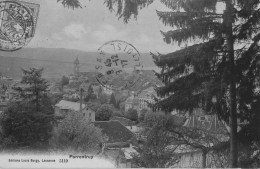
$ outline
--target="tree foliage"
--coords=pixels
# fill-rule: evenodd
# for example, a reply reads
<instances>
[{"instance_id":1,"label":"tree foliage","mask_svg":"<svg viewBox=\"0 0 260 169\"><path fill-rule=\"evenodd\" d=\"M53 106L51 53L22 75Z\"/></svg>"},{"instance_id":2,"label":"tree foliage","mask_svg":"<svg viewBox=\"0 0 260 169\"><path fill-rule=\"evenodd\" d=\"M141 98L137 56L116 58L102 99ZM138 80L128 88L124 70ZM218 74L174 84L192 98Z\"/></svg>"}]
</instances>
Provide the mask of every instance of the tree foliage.
<instances>
[{"instance_id":1,"label":"tree foliage","mask_svg":"<svg viewBox=\"0 0 260 169\"><path fill-rule=\"evenodd\" d=\"M202 107L209 112L216 113L230 125L231 129L231 166L237 167L237 155L237 117L242 121L246 120L252 125L252 118L256 113L254 110L255 102L259 98L258 93L254 92L256 88L256 76L259 72L259 66L257 63L259 60L259 48L258 44L260 39L259 32L255 27L259 27L259 1L252 0L248 3L239 0L235 1L222 1L227 6L223 13L216 13L217 1L191 0L179 5L165 4L174 11L166 12L157 11L159 18L165 25L174 27L176 29L166 32L161 32L166 43L186 43L190 40L200 39L201 43L191 45L183 49L164 55L153 55L156 65L162 68L162 72L157 76L165 83L164 87L158 89L158 95L168 97L157 103L158 107L168 112L175 109L191 112L195 108ZM181 8L185 12L179 12ZM239 45L243 47L234 48ZM187 69L192 67L192 70Z\"/></svg>"},{"instance_id":2,"label":"tree foliage","mask_svg":"<svg viewBox=\"0 0 260 169\"><path fill-rule=\"evenodd\" d=\"M86 97L84 99L85 102L91 101L96 99L97 98L94 92L92 85L89 85Z\"/></svg>"},{"instance_id":3,"label":"tree foliage","mask_svg":"<svg viewBox=\"0 0 260 169\"><path fill-rule=\"evenodd\" d=\"M4 138L6 142L6 148L24 147L31 148L43 148L47 146L52 135L53 124L54 120L54 110L52 106L51 101L47 95L46 91L48 86L46 80L41 77L43 69L30 68L29 70L23 70L24 75L21 82L23 86L15 89L20 93L21 100L9 104L8 109L4 112L2 120L1 119L2 125Z\"/></svg>"},{"instance_id":4,"label":"tree foliage","mask_svg":"<svg viewBox=\"0 0 260 169\"><path fill-rule=\"evenodd\" d=\"M47 81L46 80L42 78L43 69L29 68L29 70L22 69L24 75L23 76L21 82L20 81L21 86L13 88L19 93L21 99L24 100L25 100L33 104L35 108L36 111L39 111L41 106L40 104L46 96L48 87L49 86Z\"/></svg>"},{"instance_id":5,"label":"tree foliage","mask_svg":"<svg viewBox=\"0 0 260 169\"><path fill-rule=\"evenodd\" d=\"M140 144L137 149L137 153L133 153L133 163L137 165L137 167L142 168L140 167L149 168L165 168L172 167L178 163L179 162L179 158L176 152L174 151L177 149L178 145L174 145L174 140L170 132L166 130L165 129L163 125L159 125L159 122L158 124L153 126L147 137L147 141L143 144Z\"/></svg>"},{"instance_id":6,"label":"tree foliage","mask_svg":"<svg viewBox=\"0 0 260 169\"><path fill-rule=\"evenodd\" d=\"M59 150L67 152L83 153L94 154L100 151L100 143L102 143L104 138L103 138L101 130L95 127L94 126L93 124L86 122L82 115L78 114L68 113L66 117L59 122L55 132L54 140L54 146Z\"/></svg>"},{"instance_id":7,"label":"tree foliage","mask_svg":"<svg viewBox=\"0 0 260 169\"><path fill-rule=\"evenodd\" d=\"M125 113L125 117L133 121L138 121L138 115L137 110L131 108Z\"/></svg>"},{"instance_id":8,"label":"tree foliage","mask_svg":"<svg viewBox=\"0 0 260 169\"><path fill-rule=\"evenodd\" d=\"M114 109L114 107L112 105L108 104L104 104L97 110L96 114L95 119L96 117L96 121L109 121L113 113Z\"/></svg>"},{"instance_id":9,"label":"tree foliage","mask_svg":"<svg viewBox=\"0 0 260 169\"><path fill-rule=\"evenodd\" d=\"M63 91L64 86L68 85L69 83L69 78L66 76L62 76L60 83L62 91Z\"/></svg>"},{"instance_id":10,"label":"tree foliage","mask_svg":"<svg viewBox=\"0 0 260 169\"><path fill-rule=\"evenodd\" d=\"M117 107L117 103L114 93L111 94L109 105L110 104L115 106L113 107Z\"/></svg>"},{"instance_id":11,"label":"tree foliage","mask_svg":"<svg viewBox=\"0 0 260 169\"><path fill-rule=\"evenodd\" d=\"M99 99L98 99L100 103L100 104L104 104L108 103L108 96L105 94L100 94Z\"/></svg>"}]
</instances>

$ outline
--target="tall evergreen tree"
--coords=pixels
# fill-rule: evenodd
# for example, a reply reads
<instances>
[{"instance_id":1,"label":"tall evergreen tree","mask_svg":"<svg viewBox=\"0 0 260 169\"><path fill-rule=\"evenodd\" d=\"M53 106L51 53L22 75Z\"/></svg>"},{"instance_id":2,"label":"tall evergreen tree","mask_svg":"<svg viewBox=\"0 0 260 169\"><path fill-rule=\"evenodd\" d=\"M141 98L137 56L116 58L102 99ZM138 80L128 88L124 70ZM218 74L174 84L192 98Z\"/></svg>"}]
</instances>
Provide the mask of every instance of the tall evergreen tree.
<instances>
[{"instance_id":1,"label":"tall evergreen tree","mask_svg":"<svg viewBox=\"0 0 260 169\"><path fill-rule=\"evenodd\" d=\"M84 100L85 100L85 102L91 101L96 99L96 96L93 89L92 85L89 85L88 89L87 94Z\"/></svg>"},{"instance_id":2,"label":"tall evergreen tree","mask_svg":"<svg viewBox=\"0 0 260 169\"><path fill-rule=\"evenodd\" d=\"M47 90L48 86L46 80L42 78L43 69L30 68L29 70L23 70L24 75L22 78L21 85L22 86L15 88L20 94L21 99L15 102L11 103L8 108L4 113L3 118L1 119L4 137L4 141L6 148L26 147L30 149L43 148L47 146L52 135L52 126L54 119L54 110L51 104L51 101L47 95Z\"/></svg>"},{"instance_id":3,"label":"tall evergreen tree","mask_svg":"<svg viewBox=\"0 0 260 169\"><path fill-rule=\"evenodd\" d=\"M166 85L158 89L158 95L167 97L156 104L159 108L168 112L175 109L192 112L193 108L202 107L209 112L216 113L229 124L231 135L230 148L231 146L231 163L230 167L238 167L237 132L237 121L238 117L242 121L246 120L248 125L252 124L256 117L257 103L259 103L259 93L255 92L256 86L256 76L259 72L259 45L260 35L259 31L260 17L259 0L161 0L171 11L157 11L160 20L167 26L173 27L173 30L162 32L165 42L169 44L171 43L186 44L193 44L182 49L165 55L157 54L152 54L155 60L156 65L163 69L158 75ZM105 3L112 12L116 6L116 12L119 18L123 18L126 24L133 15L136 18L140 9L154 2L153 0L132 1L124 0L106 0ZM217 7L221 3L226 9L222 12L218 12Z\"/></svg>"},{"instance_id":4,"label":"tall evergreen tree","mask_svg":"<svg viewBox=\"0 0 260 169\"><path fill-rule=\"evenodd\" d=\"M113 92L111 95L109 104L114 105L115 108L119 108L117 106L117 102L114 94Z\"/></svg>"},{"instance_id":5,"label":"tall evergreen tree","mask_svg":"<svg viewBox=\"0 0 260 169\"><path fill-rule=\"evenodd\" d=\"M169 3L169 1L163 1L173 12L161 12L157 11L158 17L162 20L164 24L177 28L167 32L162 32L164 39L167 43L176 42L181 43L185 43L191 40L196 40L201 39L203 43L195 44L175 52L164 55L153 55L155 59L155 63L162 68L162 72L158 76L164 81L165 86L157 90L160 96L169 96L158 103L158 105L161 109L168 111L175 109L192 111L195 107L202 107L209 112L217 113L221 117L226 120L231 129L230 134L231 162L230 167L238 167L237 132L237 117L242 121L252 121L254 103L258 98L255 92L255 78L259 69L257 63L259 59L258 53L259 49L258 43L260 39L259 31L255 28L259 27L259 1L229 1L231 0L222 1L226 7L223 13L216 13L217 1L191 0L192 1ZM183 9L185 12L179 12L178 9ZM192 67L192 71L188 70Z\"/></svg>"},{"instance_id":6,"label":"tall evergreen tree","mask_svg":"<svg viewBox=\"0 0 260 169\"><path fill-rule=\"evenodd\" d=\"M22 100L25 100L33 104L36 111L39 111L41 107L40 103L46 98L47 91L48 87L48 83L43 77L42 79L43 68L41 69L31 68L28 70L22 69L23 73L23 75L22 79L20 83L21 85L18 87L13 88L19 93Z\"/></svg>"}]
</instances>

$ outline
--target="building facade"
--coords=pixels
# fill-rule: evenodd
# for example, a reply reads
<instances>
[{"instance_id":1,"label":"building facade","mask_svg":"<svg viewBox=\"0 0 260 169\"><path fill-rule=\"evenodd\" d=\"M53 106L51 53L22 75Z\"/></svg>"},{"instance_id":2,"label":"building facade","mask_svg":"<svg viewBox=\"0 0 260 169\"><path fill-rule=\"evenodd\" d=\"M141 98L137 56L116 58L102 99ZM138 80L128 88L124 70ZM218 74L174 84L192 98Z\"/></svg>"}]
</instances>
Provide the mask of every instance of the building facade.
<instances>
[{"instance_id":1,"label":"building facade","mask_svg":"<svg viewBox=\"0 0 260 169\"><path fill-rule=\"evenodd\" d=\"M138 111L139 112L143 109L150 109L149 104L153 104L154 102L154 97L156 97L156 90L155 92L154 87L150 87L140 92L139 94L135 95L135 94L133 91L130 96L125 102L125 111L128 111L130 109L134 109Z\"/></svg>"},{"instance_id":2,"label":"building facade","mask_svg":"<svg viewBox=\"0 0 260 169\"><path fill-rule=\"evenodd\" d=\"M87 105L83 104L82 105L82 111L80 112L80 103L68 101L62 100L60 102L55 105L55 115L59 117L65 117L68 113L81 113L86 122L94 122L95 120L95 111L88 107Z\"/></svg>"}]
</instances>

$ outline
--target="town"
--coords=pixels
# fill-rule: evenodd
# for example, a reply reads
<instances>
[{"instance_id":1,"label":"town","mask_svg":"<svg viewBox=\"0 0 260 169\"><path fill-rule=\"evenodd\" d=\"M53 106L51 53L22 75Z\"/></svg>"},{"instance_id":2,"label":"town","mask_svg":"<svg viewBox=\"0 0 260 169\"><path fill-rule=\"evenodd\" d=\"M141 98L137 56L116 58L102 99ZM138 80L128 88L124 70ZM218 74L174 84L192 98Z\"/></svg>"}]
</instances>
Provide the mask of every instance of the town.
<instances>
[{"instance_id":1,"label":"town","mask_svg":"<svg viewBox=\"0 0 260 169\"><path fill-rule=\"evenodd\" d=\"M59 125L66 116L78 116L87 124L92 124L101 131L101 135L106 139L95 140L98 145L93 151L99 156L105 157L112 161L115 166L124 168L135 167L135 161L134 156L138 155L137 147L145 144L153 127L157 122L166 118L170 118L173 125L184 126L191 129L198 129L215 137L214 141L205 140L200 143L203 148L208 146L211 147L220 142L224 142L228 141L228 128L224 121L219 120L216 115L208 115L204 113L202 109L196 109L191 116L188 112L184 113L173 111L167 114L161 110L155 111L152 106L155 102L155 98L159 98L156 92L156 88L163 85L161 81L156 77L154 70L144 70L140 72L141 78L131 88L120 91L113 90L111 86L107 87L98 83L95 77L95 72L80 72L80 62L77 57L73 63L73 68L72 73L68 76L64 76L56 82L48 82L48 87L47 92L53 101L52 104L55 112L55 116L58 120L53 132L55 137L59 131ZM203 161L202 157L203 151L199 148L194 149L188 145L185 146L174 143L168 145L164 145L167 150L163 151L173 151L178 154L174 167L200 167ZM18 101L22 98L19 92L14 89L21 88L25 88L28 86L7 76L1 75L1 103L1 115L7 109L9 103ZM75 127L73 122L65 124ZM207 160L213 158L208 152L209 156ZM219 165L208 161L213 165Z\"/></svg>"},{"instance_id":2,"label":"town","mask_svg":"<svg viewBox=\"0 0 260 169\"><path fill-rule=\"evenodd\" d=\"M260 166L260 29L260 0L254 0L135 0L102 0L96 1L72 0L43 1L39 0L10 0L0 2L0 155L1 167L13 167L27 165L32 168L36 163L38 167L68 168L87 167L136 168L256 168Z\"/></svg>"}]
</instances>

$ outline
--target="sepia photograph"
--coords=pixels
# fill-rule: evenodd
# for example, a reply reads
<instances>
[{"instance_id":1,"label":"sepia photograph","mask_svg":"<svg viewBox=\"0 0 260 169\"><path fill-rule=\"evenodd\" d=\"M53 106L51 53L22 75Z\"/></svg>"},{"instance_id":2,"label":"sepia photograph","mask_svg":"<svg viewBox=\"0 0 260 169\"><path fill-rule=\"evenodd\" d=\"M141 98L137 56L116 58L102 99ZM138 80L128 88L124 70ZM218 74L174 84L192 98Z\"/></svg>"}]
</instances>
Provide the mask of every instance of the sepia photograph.
<instances>
[{"instance_id":1,"label":"sepia photograph","mask_svg":"<svg viewBox=\"0 0 260 169\"><path fill-rule=\"evenodd\" d=\"M0 168L210 168L260 168L260 0L0 0Z\"/></svg>"}]
</instances>

